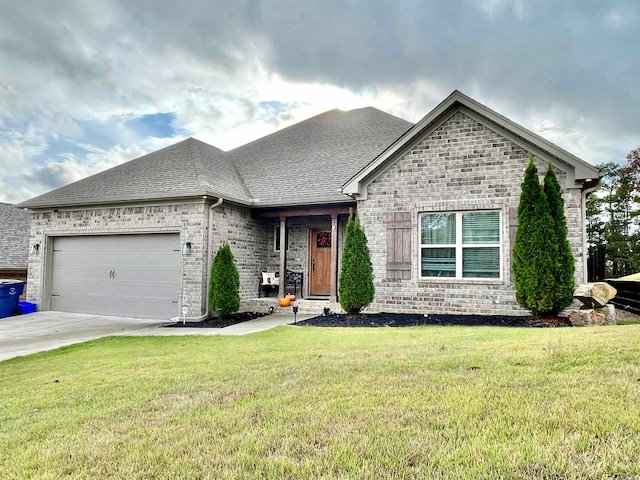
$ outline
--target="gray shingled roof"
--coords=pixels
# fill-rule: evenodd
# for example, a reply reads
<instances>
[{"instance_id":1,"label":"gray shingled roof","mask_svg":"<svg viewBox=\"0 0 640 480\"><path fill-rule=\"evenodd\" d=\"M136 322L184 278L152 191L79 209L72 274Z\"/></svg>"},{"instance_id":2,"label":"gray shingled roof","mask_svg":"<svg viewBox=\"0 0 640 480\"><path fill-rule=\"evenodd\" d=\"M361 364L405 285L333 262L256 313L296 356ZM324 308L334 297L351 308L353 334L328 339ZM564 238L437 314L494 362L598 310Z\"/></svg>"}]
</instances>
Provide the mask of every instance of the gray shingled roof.
<instances>
[{"instance_id":1,"label":"gray shingled roof","mask_svg":"<svg viewBox=\"0 0 640 480\"><path fill-rule=\"evenodd\" d=\"M20 207L38 208L125 202L207 195L220 196L244 202L249 200L248 192L237 172L223 151L193 138L189 138L178 143L49 192L22 203Z\"/></svg>"},{"instance_id":2,"label":"gray shingled roof","mask_svg":"<svg viewBox=\"0 0 640 480\"><path fill-rule=\"evenodd\" d=\"M413 125L409 122L376 109L371 107L349 111L332 110L279 131L226 153L203 142L191 138L21 203L21 207L44 208L153 200L206 195L253 206L287 205L341 202L349 199L340 192L341 185Z\"/></svg>"},{"instance_id":3,"label":"gray shingled roof","mask_svg":"<svg viewBox=\"0 0 640 480\"><path fill-rule=\"evenodd\" d=\"M0 203L0 270L26 270L28 263L28 248L31 218L31 214L10 204Z\"/></svg>"},{"instance_id":4,"label":"gray shingled roof","mask_svg":"<svg viewBox=\"0 0 640 480\"><path fill-rule=\"evenodd\" d=\"M412 123L371 107L348 111L334 110L321 114L230 151L229 155L237 167L253 198L253 206L294 205L350 201L340 190L343 183L357 172L412 126Z\"/></svg>"}]
</instances>

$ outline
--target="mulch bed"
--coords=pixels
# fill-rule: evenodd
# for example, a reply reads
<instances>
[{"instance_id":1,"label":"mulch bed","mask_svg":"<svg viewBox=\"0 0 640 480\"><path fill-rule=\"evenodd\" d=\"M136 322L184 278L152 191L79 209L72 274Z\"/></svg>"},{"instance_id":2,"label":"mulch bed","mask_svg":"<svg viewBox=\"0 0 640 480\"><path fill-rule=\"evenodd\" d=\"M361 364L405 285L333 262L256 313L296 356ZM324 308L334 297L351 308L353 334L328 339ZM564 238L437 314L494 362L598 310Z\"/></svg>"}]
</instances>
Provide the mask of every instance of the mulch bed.
<instances>
[{"instance_id":1,"label":"mulch bed","mask_svg":"<svg viewBox=\"0 0 640 480\"><path fill-rule=\"evenodd\" d=\"M226 315L220 319L216 317L197 322L192 322L188 321L183 324L181 320L177 322L164 325L164 327L173 328L223 328L267 315L267 313L245 312Z\"/></svg>"},{"instance_id":2,"label":"mulch bed","mask_svg":"<svg viewBox=\"0 0 640 480\"><path fill-rule=\"evenodd\" d=\"M296 322L295 326L344 327L400 327L430 325L496 326L511 327L560 327L571 326L567 317L556 317L539 319L529 316L473 315L434 314L434 315L386 313L375 313L356 315L351 315L331 313ZM187 322L183 324L181 321L164 325L164 327L175 328L223 328L267 315L269 313L247 312L226 315L223 319L211 318L198 322Z\"/></svg>"},{"instance_id":3,"label":"mulch bed","mask_svg":"<svg viewBox=\"0 0 640 480\"><path fill-rule=\"evenodd\" d=\"M566 317L556 317L539 319L529 316L474 315L463 315L441 314L427 315L417 314L374 313L376 314L347 315L343 314L331 314L320 316L297 322L298 326L343 327L399 327L429 325L449 325L482 326L527 327L557 327L572 326Z\"/></svg>"}]
</instances>

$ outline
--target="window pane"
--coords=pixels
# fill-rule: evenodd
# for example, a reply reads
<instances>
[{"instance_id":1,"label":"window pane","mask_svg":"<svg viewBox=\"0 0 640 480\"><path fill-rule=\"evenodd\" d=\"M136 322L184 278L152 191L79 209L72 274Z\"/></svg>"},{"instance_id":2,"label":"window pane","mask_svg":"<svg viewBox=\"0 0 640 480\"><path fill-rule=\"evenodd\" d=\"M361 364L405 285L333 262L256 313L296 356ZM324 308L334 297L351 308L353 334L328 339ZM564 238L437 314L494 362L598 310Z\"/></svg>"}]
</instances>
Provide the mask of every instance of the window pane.
<instances>
[{"instance_id":1,"label":"window pane","mask_svg":"<svg viewBox=\"0 0 640 480\"><path fill-rule=\"evenodd\" d=\"M455 248L423 248L422 253L421 276L426 277L456 277L456 269Z\"/></svg>"},{"instance_id":2,"label":"window pane","mask_svg":"<svg viewBox=\"0 0 640 480\"><path fill-rule=\"evenodd\" d=\"M279 252L280 250L280 225L274 225L274 251ZM288 252L289 242L289 227L286 227L285 244L285 248Z\"/></svg>"},{"instance_id":3,"label":"window pane","mask_svg":"<svg viewBox=\"0 0 640 480\"><path fill-rule=\"evenodd\" d=\"M475 212L463 214L462 222L463 244L494 243L499 243L500 235L499 216L499 212Z\"/></svg>"},{"instance_id":4,"label":"window pane","mask_svg":"<svg viewBox=\"0 0 640 480\"><path fill-rule=\"evenodd\" d=\"M463 277L472 278L500 278L499 266L500 262L499 257L499 247L471 247L463 249Z\"/></svg>"},{"instance_id":5,"label":"window pane","mask_svg":"<svg viewBox=\"0 0 640 480\"><path fill-rule=\"evenodd\" d=\"M455 214L430 214L421 216L421 244L456 244L456 229Z\"/></svg>"}]
</instances>

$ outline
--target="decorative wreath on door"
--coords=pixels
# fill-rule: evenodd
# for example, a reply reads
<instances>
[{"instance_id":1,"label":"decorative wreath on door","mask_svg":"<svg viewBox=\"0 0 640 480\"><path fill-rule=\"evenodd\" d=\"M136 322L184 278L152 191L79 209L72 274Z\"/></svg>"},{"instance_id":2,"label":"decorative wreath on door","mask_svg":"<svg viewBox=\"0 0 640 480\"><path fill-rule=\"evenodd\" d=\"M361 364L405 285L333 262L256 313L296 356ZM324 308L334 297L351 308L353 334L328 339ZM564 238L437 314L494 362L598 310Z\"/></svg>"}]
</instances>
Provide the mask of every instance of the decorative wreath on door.
<instances>
[{"instance_id":1,"label":"decorative wreath on door","mask_svg":"<svg viewBox=\"0 0 640 480\"><path fill-rule=\"evenodd\" d=\"M321 232L317 234L317 247L320 248L327 248L331 247L331 234L328 232Z\"/></svg>"}]
</instances>

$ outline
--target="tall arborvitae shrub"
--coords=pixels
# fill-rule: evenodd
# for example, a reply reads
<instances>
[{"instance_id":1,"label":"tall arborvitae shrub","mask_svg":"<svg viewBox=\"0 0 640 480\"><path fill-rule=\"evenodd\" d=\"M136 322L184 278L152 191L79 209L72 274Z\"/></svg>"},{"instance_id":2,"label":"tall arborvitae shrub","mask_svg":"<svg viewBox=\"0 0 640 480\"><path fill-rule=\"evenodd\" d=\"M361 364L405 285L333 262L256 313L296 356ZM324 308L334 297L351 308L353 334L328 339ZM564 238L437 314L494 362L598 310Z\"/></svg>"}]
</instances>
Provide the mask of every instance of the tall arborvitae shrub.
<instances>
[{"instance_id":1,"label":"tall arborvitae shrub","mask_svg":"<svg viewBox=\"0 0 640 480\"><path fill-rule=\"evenodd\" d=\"M513 268L516 291L516 298L520 306L530 311L534 315L538 317L551 314L555 310L554 301L557 287L554 272L555 258L557 254L557 245L555 241L554 221L550 213L548 201L539 180L537 171L532 156L525 173L518 210L518 225L513 253Z\"/></svg>"},{"instance_id":2,"label":"tall arborvitae shrub","mask_svg":"<svg viewBox=\"0 0 640 480\"><path fill-rule=\"evenodd\" d=\"M225 243L219 248L211 267L211 275L209 297L209 303L211 311L222 309L222 315L234 313L239 309L240 300L239 291L239 275L229 245Z\"/></svg>"},{"instance_id":3,"label":"tall arborvitae shrub","mask_svg":"<svg viewBox=\"0 0 640 480\"><path fill-rule=\"evenodd\" d=\"M343 309L350 315L358 314L365 307L371 303L374 297L373 271L366 236L360 225L359 218L350 211L343 250L341 270L339 278L339 302Z\"/></svg>"},{"instance_id":4,"label":"tall arborvitae shrub","mask_svg":"<svg viewBox=\"0 0 640 480\"><path fill-rule=\"evenodd\" d=\"M550 313L557 314L572 303L575 284L574 274L575 270L574 258L572 254L570 244L567 236L568 232L564 210L564 201L561 194L561 188L556 176L550 163L544 179L544 191L549 205L550 213L554 222L555 240L557 251L555 259L554 272L556 284L553 309Z\"/></svg>"}]
</instances>

